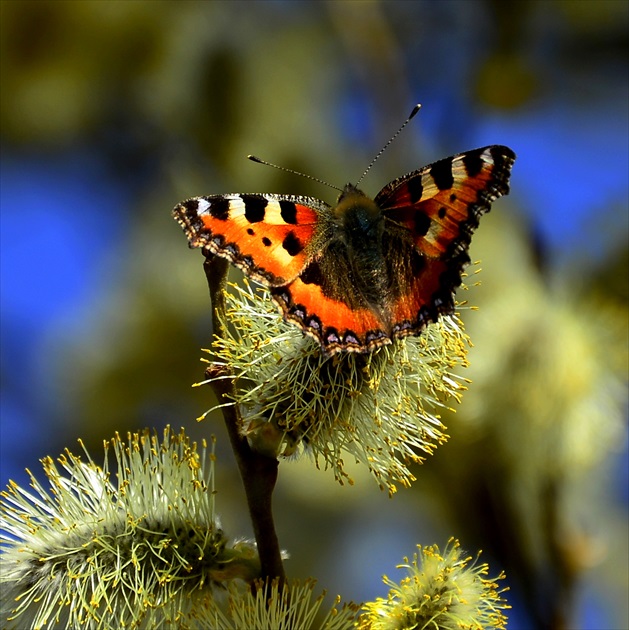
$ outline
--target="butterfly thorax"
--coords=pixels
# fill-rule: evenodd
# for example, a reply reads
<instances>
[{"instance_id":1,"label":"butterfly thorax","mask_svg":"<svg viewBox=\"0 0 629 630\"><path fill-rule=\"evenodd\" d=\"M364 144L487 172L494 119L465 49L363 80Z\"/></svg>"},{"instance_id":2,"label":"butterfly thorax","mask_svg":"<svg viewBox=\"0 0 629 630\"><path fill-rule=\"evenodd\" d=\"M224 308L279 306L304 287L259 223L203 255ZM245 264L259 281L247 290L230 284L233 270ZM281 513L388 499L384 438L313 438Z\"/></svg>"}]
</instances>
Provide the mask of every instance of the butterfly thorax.
<instances>
[{"instance_id":1,"label":"butterfly thorax","mask_svg":"<svg viewBox=\"0 0 629 630\"><path fill-rule=\"evenodd\" d=\"M335 260L344 259L345 263L344 271L348 276L350 292L361 307L369 307L386 320L389 316L385 313L390 282L387 271L383 238L385 226L385 221L381 211L374 201L353 185L348 184L339 197L338 202L333 212L335 226L332 246L336 252Z\"/></svg>"}]
</instances>

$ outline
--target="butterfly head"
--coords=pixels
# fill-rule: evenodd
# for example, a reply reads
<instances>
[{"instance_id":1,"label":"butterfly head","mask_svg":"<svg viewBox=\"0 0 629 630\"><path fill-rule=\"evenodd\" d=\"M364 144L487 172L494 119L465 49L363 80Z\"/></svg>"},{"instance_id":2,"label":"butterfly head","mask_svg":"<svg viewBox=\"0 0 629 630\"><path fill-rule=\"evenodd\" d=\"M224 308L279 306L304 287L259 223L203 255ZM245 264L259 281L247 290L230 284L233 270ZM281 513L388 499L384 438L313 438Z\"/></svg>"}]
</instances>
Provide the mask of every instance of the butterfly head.
<instances>
[{"instance_id":1,"label":"butterfly head","mask_svg":"<svg viewBox=\"0 0 629 630\"><path fill-rule=\"evenodd\" d=\"M344 187L339 196L337 200L337 204L341 204L341 202L348 198L357 197L363 198L367 197L363 191L357 188L354 184L348 183Z\"/></svg>"},{"instance_id":2,"label":"butterfly head","mask_svg":"<svg viewBox=\"0 0 629 630\"><path fill-rule=\"evenodd\" d=\"M337 204L333 211L336 217L342 220L349 214L358 212L367 219L376 220L381 214L380 210L373 200L362 191L352 184L347 184L337 199Z\"/></svg>"},{"instance_id":3,"label":"butterfly head","mask_svg":"<svg viewBox=\"0 0 629 630\"><path fill-rule=\"evenodd\" d=\"M352 184L347 184L338 199L337 205L334 209L334 214L337 224L340 229L338 236L348 244L352 246L354 250L362 250L368 243L372 244L380 240L384 226L384 220L380 209L373 199L368 196Z\"/></svg>"}]
</instances>

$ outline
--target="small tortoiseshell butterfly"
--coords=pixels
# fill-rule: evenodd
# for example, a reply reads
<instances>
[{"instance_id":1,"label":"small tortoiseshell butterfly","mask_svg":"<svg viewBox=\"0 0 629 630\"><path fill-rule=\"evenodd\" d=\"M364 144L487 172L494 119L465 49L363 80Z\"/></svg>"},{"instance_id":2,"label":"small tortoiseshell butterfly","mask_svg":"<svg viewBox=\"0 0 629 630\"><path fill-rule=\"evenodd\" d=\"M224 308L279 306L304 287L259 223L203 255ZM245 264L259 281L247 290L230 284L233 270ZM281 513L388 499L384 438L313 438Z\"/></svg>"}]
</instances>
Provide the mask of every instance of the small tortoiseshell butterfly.
<instances>
[{"instance_id":1,"label":"small tortoiseshell butterfly","mask_svg":"<svg viewBox=\"0 0 629 630\"><path fill-rule=\"evenodd\" d=\"M328 355L341 351L368 352L397 338L420 334L428 324L454 311L454 296L464 268L470 261L467 250L480 218L495 199L508 193L510 171L516 154L505 146L493 145L446 158L390 182L372 199L352 184L345 185L334 207L312 197L272 194L227 194L192 198L177 205L172 214L184 229L191 247L199 247L231 261L253 279L268 288L286 318L317 340Z\"/></svg>"}]
</instances>

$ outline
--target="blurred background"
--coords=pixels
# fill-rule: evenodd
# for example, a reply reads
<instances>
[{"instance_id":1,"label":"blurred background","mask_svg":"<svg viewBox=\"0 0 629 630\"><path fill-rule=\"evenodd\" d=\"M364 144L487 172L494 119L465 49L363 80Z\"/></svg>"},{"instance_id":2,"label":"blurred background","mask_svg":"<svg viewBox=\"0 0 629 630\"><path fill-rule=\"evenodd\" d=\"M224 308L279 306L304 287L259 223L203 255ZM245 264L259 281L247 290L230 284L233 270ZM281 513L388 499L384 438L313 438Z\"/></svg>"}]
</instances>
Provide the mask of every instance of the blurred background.
<instances>
[{"instance_id":1,"label":"blurred background","mask_svg":"<svg viewBox=\"0 0 629 630\"><path fill-rule=\"evenodd\" d=\"M282 463L275 502L280 543L290 552L289 576L313 576L330 592L359 602L387 594L380 575L400 579L394 567L419 544L443 544L454 535L472 555L480 548L494 575L505 569L510 590L510 628L629 628L628 579L627 349L629 149L628 78L629 4L620 0L513 1L497 0L288 2L19 1L0 1L1 264L2 318L1 482L27 483L26 466L40 476L38 459L84 441L96 460L106 437L143 427L184 426L197 440L214 432L219 438L219 508L226 531L235 536L251 535L239 478L219 416L195 421L213 402L210 390L190 386L202 378L201 349L210 342L210 310L200 252L191 251L169 212L177 202L191 196L239 191L306 194L334 202L336 193L319 184L246 161L248 152L341 186L356 179L418 101L423 110L371 171L360 187L373 196L390 180L437 159L488 144L506 144L517 153L510 196L497 202L475 236L470 255L481 262L480 282L462 296L481 310L464 312L474 346L465 375L473 381L455 415L444 419L452 439L415 472L418 482L389 499L361 469L352 470L356 485L342 487L308 460Z\"/></svg>"}]
</instances>

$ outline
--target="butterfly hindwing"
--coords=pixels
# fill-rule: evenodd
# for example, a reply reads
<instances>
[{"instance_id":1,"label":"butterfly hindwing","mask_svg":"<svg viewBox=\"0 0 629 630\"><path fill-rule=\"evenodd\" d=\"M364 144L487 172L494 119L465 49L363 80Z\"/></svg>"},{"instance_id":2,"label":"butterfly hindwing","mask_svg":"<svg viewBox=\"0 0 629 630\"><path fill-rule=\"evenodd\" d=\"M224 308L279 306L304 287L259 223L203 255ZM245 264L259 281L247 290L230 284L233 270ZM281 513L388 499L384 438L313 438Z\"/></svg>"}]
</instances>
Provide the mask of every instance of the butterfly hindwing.
<instances>
[{"instance_id":1,"label":"butterfly hindwing","mask_svg":"<svg viewBox=\"0 0 629 630\"><path fill-rule=\"evenodd\" d=\"M299 277L283 287L272 287L271 294L283 312L286 319L298 325L309 335L317 340L329 355L340 350L353 351L364 351L387 342L389 331L388 317L380 311L379 306L371 301L369 293L356 274L351 261L351 251L338 236L331 238L308 264Z\"/></svg>"},{"instance_id":2,"label":"butterfly hindwing","mask_svg":"<svg viewBox=\"0 0 629 630\"><path fill-rule=\"evenodd\" d=\"M271 294L282 310L286 319L298 325L310 336L316 339L329 355L340 350L353 351L361 351L381 345L386 336L381 323L373 311L367 308L352 308L345 300L332 298L325 291L323 286L308 280L308 282L301 275L285 287L271 287Z\"/></svg>"},{"instance_id":3,"label":"butterfly hindwing","mask_svg":"<svg viewBox=\"0 0 629 630\"><path fill-rule=\"evenodd\" d=\"M315 198L265 194L228 194L193 198L181 203L174 209L173 214L185 231L191 247L201 247L228 259L252 278L267 286L282 285L297 277L306 264L311 254L311 243L317 229L318 215L328 207Z\"/></svg>"}]
</instances>

